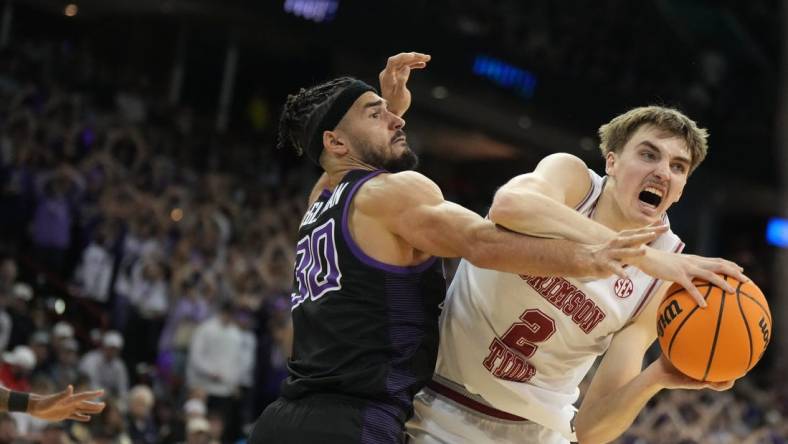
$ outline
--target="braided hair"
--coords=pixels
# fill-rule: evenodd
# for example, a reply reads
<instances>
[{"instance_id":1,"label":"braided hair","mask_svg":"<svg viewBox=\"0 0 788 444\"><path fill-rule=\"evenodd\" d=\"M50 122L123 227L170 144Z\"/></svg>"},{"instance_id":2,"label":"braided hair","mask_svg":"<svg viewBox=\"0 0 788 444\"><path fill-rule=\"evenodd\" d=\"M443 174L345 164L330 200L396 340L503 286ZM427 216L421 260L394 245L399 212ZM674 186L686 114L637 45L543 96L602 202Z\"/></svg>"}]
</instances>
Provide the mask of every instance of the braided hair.
<instances>
[{"instance_id":1,"label":"braided hair","mask_svg":"<svg viewBox=\"0 0 788 444\"><path fill-rule=\"evenodd\" d=\"M317 85L307 89L302 88L297 94L288 96L279 121L277 149L283 149L292 148L299 156L304 154L310 142L310 137L336 97L349 85L357 80L350 77L340 77Z\"/></svg>"}]
</instances>

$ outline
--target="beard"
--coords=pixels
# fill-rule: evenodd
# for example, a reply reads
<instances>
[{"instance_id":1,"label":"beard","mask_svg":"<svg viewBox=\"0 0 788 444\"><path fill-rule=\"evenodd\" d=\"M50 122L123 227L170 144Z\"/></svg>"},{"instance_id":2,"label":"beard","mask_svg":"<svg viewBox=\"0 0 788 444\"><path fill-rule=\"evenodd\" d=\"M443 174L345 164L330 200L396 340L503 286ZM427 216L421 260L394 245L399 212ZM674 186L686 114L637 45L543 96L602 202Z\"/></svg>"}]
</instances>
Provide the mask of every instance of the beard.
<instances>
[{"instance_id":1,"label":"beard","mask_svg":"<svg viewBox=\"0 0 788 444\"><path fill-rule=\"evenodd\" d=\"M386 153L390 152L392 144L386 145L377 145L361 140L354 140L352 144L358 148L359 154L362 161L376 168L383 169L389 172L394 173L415 169L418 165L418 157L405 142L405 149L399 156L391 157L387 157ZM404 136L404 132L399 130L391 140Z\"/></svg>"}]
</instances>

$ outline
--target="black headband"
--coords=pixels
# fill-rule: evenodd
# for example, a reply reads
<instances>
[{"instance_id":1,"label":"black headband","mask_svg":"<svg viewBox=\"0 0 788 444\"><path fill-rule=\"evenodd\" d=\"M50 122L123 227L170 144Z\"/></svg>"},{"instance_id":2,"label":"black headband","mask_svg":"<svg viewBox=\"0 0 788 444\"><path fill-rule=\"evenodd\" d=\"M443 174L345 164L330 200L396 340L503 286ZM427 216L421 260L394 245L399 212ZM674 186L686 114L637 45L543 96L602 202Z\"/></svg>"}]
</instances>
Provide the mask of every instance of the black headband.
<instances>
[{"instance_id":1,"label":"black headband","mask_svg":"<svg viewBox=\"0 0 788 444\"><path fill-rule=\"evenodd\" d=\"M324 131L334 130L349 109L358 98L363 94L370 91L377 93L375 88L359 80L353 80L349 85L344 88L328 106L328 109L314 128L310 138L306 151L307 156L318 166L320 155L323 149L323 135Z\"/></svg>"}]
</instances>

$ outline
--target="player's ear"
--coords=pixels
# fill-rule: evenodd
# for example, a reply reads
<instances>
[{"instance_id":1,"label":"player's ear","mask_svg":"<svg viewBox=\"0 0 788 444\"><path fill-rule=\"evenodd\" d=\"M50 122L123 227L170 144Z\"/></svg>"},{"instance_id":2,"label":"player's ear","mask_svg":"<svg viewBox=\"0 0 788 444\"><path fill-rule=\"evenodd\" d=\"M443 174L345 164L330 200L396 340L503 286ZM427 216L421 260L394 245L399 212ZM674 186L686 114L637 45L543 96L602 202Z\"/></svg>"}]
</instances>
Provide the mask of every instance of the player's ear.
<instances>
[{"instance_id":1,"label":"player's ear","mask_svg":"<svg viewBox=\"0 0 788 444\"><path fill-rule=\"evenodd\" d=\"M605 156L606 165L605 166L605 171L606 175L610 176L614 176L614 172L617 159L616 153L610 150Z\"/></svg>"},{"instance_id":2,"label":"player's ear","mask_svg":"<svg viewBox=\"0 0 788 444\"><path fill-rule=\"evenodd\" d=\"M335 131L324 131L323 136L323 146L326 151L338 156L344 156L347 152L348 146L345 142L343 137L339 133Z\"/></svg>"}]
</instances>

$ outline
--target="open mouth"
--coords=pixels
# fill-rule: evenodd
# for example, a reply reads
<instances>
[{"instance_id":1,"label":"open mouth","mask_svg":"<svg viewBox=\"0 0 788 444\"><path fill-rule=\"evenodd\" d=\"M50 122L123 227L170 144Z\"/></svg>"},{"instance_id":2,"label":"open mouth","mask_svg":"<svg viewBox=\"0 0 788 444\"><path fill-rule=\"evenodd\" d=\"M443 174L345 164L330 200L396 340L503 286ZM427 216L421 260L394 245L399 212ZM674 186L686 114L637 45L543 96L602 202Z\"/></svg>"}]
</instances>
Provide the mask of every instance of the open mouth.
<instances>
[{"instance_id":1,"label":"open mouth","mask_svg":"<svg viewBox=\"0 0 788 444\"><path fill-rule=\"evenodd\" d=\"M663 191L657 188L649 186L639 193L639 200L644 203L654 208L658 207L662 201L663 197Z\"/></svg>"}]
</instances>

